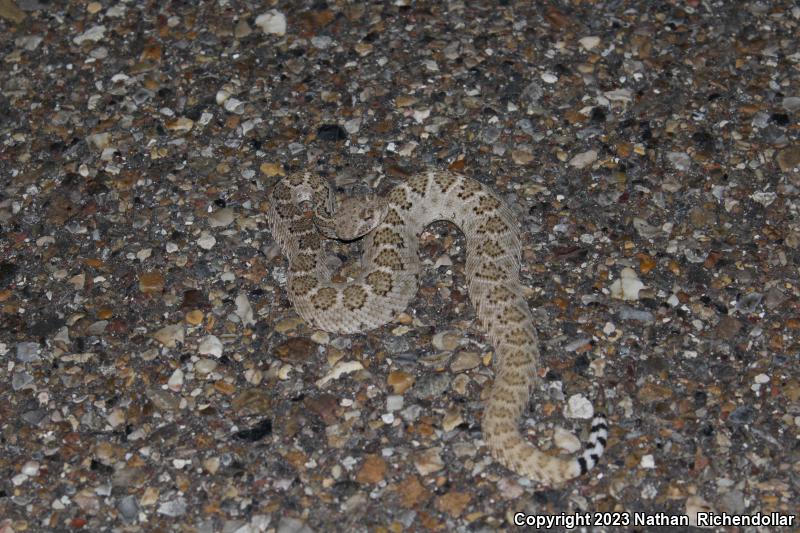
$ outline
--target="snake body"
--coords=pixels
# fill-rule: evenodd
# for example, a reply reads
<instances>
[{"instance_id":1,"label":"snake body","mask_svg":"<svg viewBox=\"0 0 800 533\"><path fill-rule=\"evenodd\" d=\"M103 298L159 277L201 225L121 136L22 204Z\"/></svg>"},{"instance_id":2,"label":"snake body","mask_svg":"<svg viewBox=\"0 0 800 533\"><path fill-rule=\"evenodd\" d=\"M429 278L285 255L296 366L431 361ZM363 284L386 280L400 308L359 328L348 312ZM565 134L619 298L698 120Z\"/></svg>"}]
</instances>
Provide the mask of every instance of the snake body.
<instances>
[{"instance_id":1,"label":"snake body","mask_svg":"<svg viewBox=\"0 0 800 533\"><path fill-rule=\"evenodd\" d=\"M337 206L333 192L322 178L311 173L295 173L278 182L271 191L268 218L272 233L289 262L287 291L299 315L310 325L333 333L357 333L381 326L405 310L416 291L421 264L418 256L419 234L428 224L442 219L456 224L466 236L466 276L470 297L480 324L495 347L494 371L495 378L482 420L482 431L489 450L498 461L517 474L545 483L557 484L585 473L596 464L606 445L607 425L604 415L595 415L584 451L573 458L547 454L523 438L517 426L527 404L540 357L535 327L520 284L521 242L517 224L509 208L492 191L478 181L450 172L431 171L415 175L392 189L386 198L376 202L343 202ZM328 235L350 240L364 234L362 269L355 279L340 283L331 281L331 273L324 260L322 241Z\"/></svg>"}]
</instances>

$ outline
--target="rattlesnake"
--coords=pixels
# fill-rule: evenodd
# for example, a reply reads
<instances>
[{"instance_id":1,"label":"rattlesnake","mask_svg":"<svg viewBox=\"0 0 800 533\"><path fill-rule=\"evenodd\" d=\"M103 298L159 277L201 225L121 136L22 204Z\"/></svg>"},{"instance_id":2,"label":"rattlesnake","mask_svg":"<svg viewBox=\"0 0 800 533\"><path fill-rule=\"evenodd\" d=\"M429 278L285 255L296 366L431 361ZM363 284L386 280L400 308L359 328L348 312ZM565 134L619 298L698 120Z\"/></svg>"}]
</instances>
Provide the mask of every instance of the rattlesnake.
<instances>
[{"instance_id":1,"label":"rattlesnake","mask_svg":"<svg viewBox=\"0 0 800 533\"><path fill-rule=\"evenodd\" d=\"M573 458L559 457L542 452L523 438L516 425L528 401L539 358L537 334L520 285L521 241L513 215L502 201L480 182L451 172L427 171L395 186L385 199L339 201L325 180L311 173L295 173L278 182L271 191L267 217L272 233L289 261L287 292L299 315L310 325L334 333L356 333L382 326L404 310L416 292L421 263L418 256L419 235L423 228L436 220L447 220L459 226L466 236L466 276L470 297L480 323L495 347L494 370L496 377L483 415L482 430L493 457L515 473L545 483L556 484L585 473L596 464L606 445L607 423L602 413L595 416L584 452ZM331 281L332 272L325 262L322 240L325 236L349 241L364 235L362 269L355 279L339 283Z\"/></svg>"}]
</instances>

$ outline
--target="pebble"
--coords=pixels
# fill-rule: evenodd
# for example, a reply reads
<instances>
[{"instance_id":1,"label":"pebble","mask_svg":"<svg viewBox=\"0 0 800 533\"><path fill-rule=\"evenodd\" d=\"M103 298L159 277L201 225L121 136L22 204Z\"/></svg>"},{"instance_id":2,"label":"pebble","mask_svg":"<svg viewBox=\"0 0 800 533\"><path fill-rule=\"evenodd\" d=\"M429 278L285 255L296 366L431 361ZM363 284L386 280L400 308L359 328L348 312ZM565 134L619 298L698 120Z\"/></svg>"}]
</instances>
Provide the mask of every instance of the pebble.
<instances>
[{"instance_id":1,"label":"pebble","mask_svg":"<svg viewBox=\"0 0 800 533\"><path fill-rule=\"evenodd\" d=\"M287 24L285 15L279 11L273 9L256 17L255 25L261 28L264 33L281 36L285 35L287 28Z\"/></svg>"},{"instance_id":2,"label":"pebble","mask_svg":"<svg viewBox=\"0 0 800 533\"><path fill-rule=\"evenodd\" d=\"M224 109L228 112L236 115L240 115L244 114L245 110L245 102L236 98L232 97L227 97L222 104Z\"/></svg>"},{"instance_id":3,"label":"pebble","mask_svg":"<svg viewBox=\"0 0 800 533\"><path fill-rule=\"evenodd\" d=\"M647 469L651 469L655 468L655 463L654 458L652 454L646 454L641 457L640 464L641 467Z\"/></svg>"},{"instance_id":4,"label":"pebble","mask_svg":"<svg viewBox=\"0 0 800 533\"><path fill-rule=\"evenodd\" d=\"M102 335L105 331L109 323L109 320L101 320L93 323L87 328L85 332L87 335L96 336Z\"/></svg>"},{"instance_id":5,"label":"pebble","mask_svg":"<svg viewBox=\"0 0 800 533\"><path fill-rule=\"evenodd\" d=\"M458 353L451 363L450 368L453 373L458 373L478 367L482 362L481 354L474 352L463 351Z\"/></svg>"},{"instance_id":6,"label":"pebble","mask_svg":"<svg viewBox=\"0 0 800 533\"><path fill-rule=\"evenodd\" d=\"M752 423L755 418L756 414L752 407L746 405L738 407L731 412L727 418L727 422L735 426L743 426Z\"/></svg>"},{"instance_id":7,"label":"pebble","mask_svg":"<svg viewBox=\"0 0 800 533\"><path fill-rule=\"evenodd\" d=\"M170 500L162 502L159 506L157 512L160 514L171 517L177 517L185 515L187 510L187 503L184 497L179 496Z\"/></svg>"},{"instance_id":8,"label":"pebble","mask_svg":"<svg viewBox=\"0 0 800 533\"><path fill-rule=\"evenodd\" d=\"M209 223L210 227L214 228L219 227L224 227L230 225L234 220L234 213L233 209L229 208L223 208L215 211L209 214Z\"/></svg>"},{"instance_id":9,"label":"pebble","mask_svg":"<svg viewBox=\"0 0 800 533\"><path fill-rule=\"evenodd\" d=\"M593 150L590 150L577 154L570 159L568 164L574 168L581 169L585 168L593 163L597 160L598 155L597 151Z\"/></svg>"},{"instance_id":10,"label":"pebble","mask_svg":"<svg viewBox=\"0 0 800 533\"><path fill-rule=\"evenodd\" d=\"M167 383L168 388L174 392L179 392L182 388L184 381L184 372L179 368L172 373Z\"/></svg>"},{"instance_id":11,"label":"pebble","mask_svg":"<svg viewBox=\"0 0 800 533\"><path fill-rule=\"evenodd\" d=\"M358 371L364 368L360 362L356 361L343 361L336 364L332 370L316 382L317 387L323 387L333 380L339 379L341 376Z\"/></svg>"},{"instance_id":12,"label":"pebble","mask_svg":"<svg viewBox=\"0 0 800 533\"><path fill-rule=\"evenodd\" d=\"M83 33L73 38L73 43L80 45L88 41L93 42L97 42L103 39L105 35L106 30L106 26L102 25L97 25L90 28Z\"/></svg>"},{"instance_id":13,"label":"pebble","mask_svg":"<svg viewBox=\"0 0 800 533\"><path fill-rule=\"evenodd\" d=\"M441 454L441 448L435 447L418 452L414 456L414 465L419 474L425 476L440 470L445 467Z\"/></svg>"},{"instance_id":14,"label":"pebble","mask_svg":"<svg viewBox=\"0 0 800 533\"><path fill-rule=\"evenodd\" d=\"M791 112L795 112L800 111L800 96L785 96L782 100L782 107L787 111Z\"/></svg>"},{"instance_id":15,"label":"pebble","mask_svg":"<svg viewBox=\"0 0 800 533\"><path fill-rule=\"evenodd\" d=\"M381 482L385 477L388 466L385 460L378 455L368 454L365 459L356 475L356 482L363 484L375 484Z\"/></svg>"},{"instance_id":16,"label":"pebble","mask_svg":"<svg viewBox=\"0 0 800 533\"><path fill-rule=\"evenodd\" d=\"M242 322L243 325L247 326L255 324L254 312L250 302L246 294L244 293L239 293L234 300L236 307L235 313Z\"/></svg>"},{"instance_id":17,"label":"pebble","mask_svg":"<svg viewBox=\"0 0 800 533\"><path fill-rule=\"evenodd\" d=\"M156 331L153 335L156 340L163 345L169 348L174 348L178 343L183 344L184 342L184 327L180 324L171 325L165 326Z\"/></svg>"},{"instance_id":18,"label":"pebble","mask_svg":"<svg viewBox=\"0 0 800 533\"><path fill-rule=\"evenodd\" d=\"M402 395L397 394L387 395L386 406L386 411L391 412L398 411L403 409L404 399Z\"/></svg>"},{"instance_id":19,"label":"pebble","mask_svg":"<svg viewBox=\"0 0 800 533\"><path fill-rule=\"evenodd\" d=\"M532 152L529 147L523 146L519 146L511 151L512 160L517 164L521 165L525 165L530 163L534 161L534 156Z\"/></svg>"},{"instance_id":20,"label":"pebble","mask_svg":"<svg viewBox=\"0 0 800 533\"><path fill-rule=\"evenodd\" d=\"M236 24L234 28L234 37L241 40L247 37L252 33L252 29L248 24L246 19L242 18Z\"/></svg>"},{"instance_id":21,"label":"pebble","mask_svg":"<svg viewBox=\"0 0 800 533\"><path fill-rule=\"evenodd\" d=\"M432 343L435 348L440 351L453 351L459 346L462 340L462 336L458 332L452 331L442 331L434 335L432 339Z\"/></svg>"},{"instance_id":22,"label":"pebble","mask_svg":"<svg viewBox=\"0 0 800 533\"><path fill-rule=\"evenodd\" d=\"M460 411L455 409L451 409L447 411L442 419L442 429L447 432L452 431L464 422L463 417Z\"/></svg>"},{"instance_id":23,"label":"pebble","mask_svg":"<svg viewBox=\"0 0 800 533\"><path fill-rule=\"evenodd\" d=\"M732 316L726 315L720 318L713 330L714 337L721 340L732 340L738 334L742 327L741 322Z\"/></svg>"},{"instance_id":24,"label":"pebble","mask_svg":"<svg viewBox=\"0 0 800 533\"><path fill-rule=\"evenodd\" d=\"M691 159L689 155L683 152L668 152L667 155L667 159L674 169L681 171L688 171L691 167Z\"/></svg>"},{"instance_id":25,"label":"pebble","mask_svg":"<svg viewBox=\"0 0 800 533\"><path fill-rule=\"evenodd\" d=\"M17 371L12 374L11 386L13 390L17 391L22 390L26 388L35 381L32 375L25 371Z\"/></svg>"},{"instance_id":26,"label":"pebble","mask_svg":"<svg viewBox=\"0 0 800 533\"><path fill-rule=\"evenodd\" d=\"M598 36L588 36L581 38L578 42L586 51L590 51L597 47L600 44L601 40Z\"/></svg>"},{"instance_id":27,"label":"pebble","mask_svg":"<svg viewBox=\"0 0 800 533\"><path fill-rule=\"evenodd\" d=\"M25 475L31 477L36 477L39 473L40 467L40 463L36 461L30 460L32 461L26 461L23 465L21 469L21 473Z\"/></svg>"},{"instance_id":28,"label":"pebble","mask_svg":"<svg viewBox=\"0 0 800 533\"><path fill-rule=\"evenodd\" d=\"M542 80L543 81L548 84L553 84L557 82L558 80L558 76L550 72L545 72L540 75L540 76Z\"/></svg>"},{"instance_id":29,"label":"pebble","mask_svg":"<svg viewBox=\"0 0 800 533\"><path fill-rule=\"evenodd\" d=\"M17 361L25 363L36 362L41 360L40 353L41 347L39 343L33 342L19 342L16 346L16 357Z\"/></svg>"},{"instance_id":30,"label":"pebble","mask_svg":"<svg viewBox=\"0 0 800 533\"><path fill-rule=\"evenodd\" d=\"M111 427L115 428L123 424L126 419L124 411L121 409L114 409L106 416L106 420Z\"/></svg>"},{"instance_id":31,"label":"pebble","mask_svg":"<svg viewBox=\"0 0 800 533\"><path fill-rule=\"evenodd\" d=\"M311 38L311 43L315 48L323 50L331 46L333 42L329 36L315 36Z\"/></svg>"},{"instance_id":32,"label":"pebble","mask_svg":"<svg viewBox=\"0 0 800 533\"><path fill-rule=\"evenodd\" d=\"M621 320L628 320L646 323L651 323L655 321L655 316L649 311L636 309L626 306L622 306L619 310L618 315Z\"/></svg>"},{"instance_id":33,"label":"pebble","mask_svg":"<svg viewBox=\"0 0 800 533\"><path fill-rule=\"evenodd\" d=\"M612 283L610 287L611 296L614 298L631 301L639 300L639 292L644 288L644 284L640 281L635 271L628 267L622 269L619 278Z\"/></svg>"},{"instance_id":34,"label":"pebble","mask_svg":"<svg viewBox=\"0 0 800 533\"><path fill-rule=\"evenodd\" d=\"M413 385L415 381L415 377L412 375L402 371L393 371L389 373L387 380L387 384L392 387L393 391L397 394L401 395Z\"/></svg>"},{"instance_id":35,"label":"pebble","mask_svg":"<svg viewBox=\"0 0 800 533\"><path fill-rule=\"evenodd\" d=\"M450 382L450 377L445 374L435 374L424 376L416 382L412 392L415 398L422 399L427 399L439 397L449 388Z\"/></svg>"},{"instance_id":36,"label":"pebble","mask_svg":"<svg viewBox=\"0 0 800 533\"><path fill-rule=\"evenodd\" d=\"M355 118L349 120L344 123L344 127L347 133L352 135L359 132L361 126L362 120L361 118Z\"/></svg>"},{"instance_id":37,"label":"pebble","mask_svg":"<svg viewBox=\"0 0 800 533\"><path fill-rule=\"evenodd\" d=\"M162 273L157 271L152 271L150 272L144 272L139 275L139 290L146 294L153 294L162 292L165 286L166 281Z\"/></svg>"},{"instance_id":38,"label":"pebble","mask_svg":"<svg viewBox=\"0 0 800 533\"><path fill-rule=\"evenodd\" d=\"M209 250L213 248L216 243L216 238L212 235L204 231L198 239L197 241L196 241L199 247L205 250Z\"/></svg>"},{"instance_id":39,"label":"pebble","mask_svg":"<svg viewBox=\"0 0 800 533\"><path fill-rule=\"evenodd\" d=\"M588 419L593 417L594 413L593 405L586 397L581 394L576 394L571 396L570 395L564 410L564 417L569 418Z\"/></svg>"},{"instance_id":40,"label":"pebble","mask_svg":"<svg viewBox=\"0 0 800 533\"><path fill-rule=\"evenodd\" d=\"M120 498L117 503L116 507L125 521L131 522L137 519L139 510L136 497L133 495L127 495Z\"/></svg>"},{"instance_id":41,"label":"pebble","mask_svg":"<svg viewBox=\"0 0 800 533\"><path fill-rule=\"evenodd\" d=\"M314 357L317 353L317 344L308 338L300 337L297 337L288 339L276 347L273 354L283 362L296 364L305 362Z\"/></svg>"},{"instance_id":42,"label":"pebble","mask_svg":"<svg viewBox=\"0 0 800 533\"><path fill-rule=\"evenodd\" d=\"M205 315L202 311L196 309L191 311L186 314L185 319L188 324L196 326L202 323Z\"/></svg>"},{"instance_id":43,"label":"pebble","mask_svg":"<svg viewBox=\"0 0 800 533\"><path fill-rule=\"evenodd\" d=\"M788 147L779 151L777 155L777 162L782 172L797 172L800 168L800 144Z\"/></svg>"},{"instance_id":44,"label":"pebble","mask_svg":"<svg viewBox=\"0 0 800 533\"><path fill-rule=\"evenodd\" d=\"M223 350L223 344L217 336L213 335L208 335L201 340L198 346L198 353L202 355L210 355L218 358L222 356Z\"/></svg>"},{"instance_id":45,"label":"pebble","mask_svg":"<svg viewBox=\"0 0 800 533\"><path fill-rule=\"evenodd\" d=\"M197 360L194 365L194 371L202 376L206 376L216 370L218 364L215 360L204 357Z\"/></svg>"}]
</instances>

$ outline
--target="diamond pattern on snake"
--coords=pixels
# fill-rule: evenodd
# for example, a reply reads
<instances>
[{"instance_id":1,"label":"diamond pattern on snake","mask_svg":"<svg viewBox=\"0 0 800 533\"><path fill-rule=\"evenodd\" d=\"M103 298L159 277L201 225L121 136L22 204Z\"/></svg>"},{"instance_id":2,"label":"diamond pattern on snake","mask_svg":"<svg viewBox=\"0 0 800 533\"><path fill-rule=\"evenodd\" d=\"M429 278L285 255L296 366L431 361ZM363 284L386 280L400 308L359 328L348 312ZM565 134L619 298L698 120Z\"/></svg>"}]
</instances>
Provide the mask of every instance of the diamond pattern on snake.
<instances>
[{"instance_id":1,"label":"diamond pattern on snake","mask_svg":"<svg viewBox=\"0 0 800 533\"><path fill-rule=\"evenodd\" d=\"M523 437L517 426L529 399L540 356L532 315L523 296L519 273L521 262L521 242L517 223L508 207L490 189L474 179L450 172L426 171L395 186L385 198L363 199L339 198L324 179L310 172L295 173L279 181L271 191L268 220L273 235L289 262L287 292L297 312L310 325L329 332L347 334L378 328L406 309L416 292L421 263L418 254L420 232L434 221L445 220L456 224L466 236L466 276L470 297L480 324L495 348L494 371L495 377L482 419L483 437L493 457L514 473L542 483L558 484L585 473L596 465L606 446L607 422L602 414L595 415L584 451L573 457L548 455ZM344 240L364 239L362 268L355 279L335 283L324 260L323 237Z\"/></svg>"}]
</instances>

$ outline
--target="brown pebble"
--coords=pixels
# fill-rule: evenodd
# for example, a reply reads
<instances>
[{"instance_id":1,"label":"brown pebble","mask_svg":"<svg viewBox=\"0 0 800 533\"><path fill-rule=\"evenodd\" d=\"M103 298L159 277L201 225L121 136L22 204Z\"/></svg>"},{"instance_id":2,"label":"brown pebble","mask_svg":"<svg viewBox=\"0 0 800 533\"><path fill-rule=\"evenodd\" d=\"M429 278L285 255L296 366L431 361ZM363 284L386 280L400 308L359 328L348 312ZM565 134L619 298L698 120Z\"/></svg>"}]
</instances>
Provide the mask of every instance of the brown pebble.
<instances>
[{"instance_id":1,"label":"brown pebble","mask_svg":"<svg viewBox=\"0 0 800 533\"><path fill-rule=\"evenodd\" d=\"M237 415L242 416L265 414L271 408L272 402L271 398L266 391L260 388L249 388L239 393L231 402L231 407L235 410Z\"/></svg>"},{"instance_id":2,"label":"brown pebble","mask_svg":"<svg viewBox=\"0 0 800 533\"><path fill-rule=\"evenodd\" d=\"M290 338L274 349L274 355L284 362L289 363L301 363L307 361L317 353L317 344L307 338L299 337L294 338Z\"/></svg>"},{"instance_id":3,"label":"brown pebble","mask_svg":"<svg viewBox=\"0 0 800 533\"><path fill-rule=\"evenodd\" d=\"M387 465L385 461L380 455L371 454L366 456L364 461L359 471L356 476L356 482L363 484L374 484L383 480L385 476L387 468Z\"/></svg>"},{"instance_id":4,"label":"brown pebble","mask_svg":"<svg viewBox=\"0 0 800 533\"><path fill-rule=\"evenodd\" d=\"M788 147L780 151L777 156L777 161L780 168L783 172L791 172L796 168L800 167L800 145Z\"/></svg>"},{"instance_id":5,"label":"brown pebble","mask_svg":"<svg viewBox=\"0 0 800 533\"><path fill-rule=\"evenodd\" d=\"M150 272L144 272L139 275L139 290L146 294L159 293L164 289L165 281L163 274L157 271Z\"/></svg>"},{"instance_id":6,"label":"brown pebble","mask_svg":"<svg viewBox=\"0 0 800 533\"><path fill-rule=\"evenodd\" d=\"M339 405L339 401L337 397L331 394L325 393L315 397L306 397L303 401L304 406L312 412L322 418L325 423L329 425L335 423L338 417Z\"/></svg>"},{"instance_id":7,"label":"brown pebble","mask_svg":"<svg viewBox=\"0 0 800 533\"><path fill-rule=\"evenodd\" d=\"M232 395L236 390L236 386L233 384L223 380L219 380L214 383L214 389L223 394L228 395Z\"/></svg>"},{"instance_id":8,"label":"brown pebble","mask_svg":"<svg viewBox=\"0 0 800 533\"><path fill-rule=\"evenodd\" d=\"M401 496L401 505L406 508L413 508L422 504L431 497L431 493L424 486L416 475L409 475L397 484L396 490Z\"/></svg>"},{"instance_id":9,"label":"brown pebble","mask_svg":"<svg viewBox=\"0 0 800 533\"><path fill-rule=\"evenodd\" d=\"M436 503L436 507L439 511L448 513L450 515L455 518L461 515L471 500L471 494L464 492L460 492L453 490L437 498Z\"/></svg>"},{"instance_id":10,"label":"brown pebble","mask_svg":"<svg viewBox=\"0 0 800 533\"><path fill-rule=\"evenodd\" d=\"M723 340L730 340L738 333L741 328L741 323L736 318L726 315L725 315L719 321L713 331L714 336L718 339Z\"/></svg>"},{"instance_id":11,"label":"brown pebble","mask_svg":"<svg viewBox=\"0 0 800 533\"><path fill-rule=\"evenodd\" d=\"M402 394L412 386L415 381L415 377L412 375L402 371L392 371L387 378L387 384L392 387L395 394Z\"/></svg>"}]
</instances>

